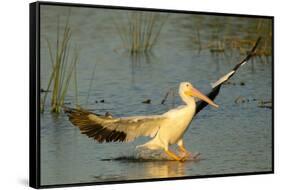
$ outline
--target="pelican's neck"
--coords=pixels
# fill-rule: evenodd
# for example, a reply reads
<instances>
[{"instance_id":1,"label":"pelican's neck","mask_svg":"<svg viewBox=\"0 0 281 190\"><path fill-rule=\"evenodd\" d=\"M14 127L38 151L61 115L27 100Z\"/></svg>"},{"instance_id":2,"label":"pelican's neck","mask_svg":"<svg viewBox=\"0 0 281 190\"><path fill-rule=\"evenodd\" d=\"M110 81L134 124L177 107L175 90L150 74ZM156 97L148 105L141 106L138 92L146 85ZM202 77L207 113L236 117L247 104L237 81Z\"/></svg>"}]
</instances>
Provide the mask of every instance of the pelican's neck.
<instances>
[{"instance_id":1,"label":"pelican's neck","mask_svg":"<svg viewBox=\"0 0 281 190\"><path fill-rule=\"evenodd\" d=\"M184 93L180 93L180 97L182 98L183 102L184 102L190 107L194 107L195 108L196 107L196 103L194 98L190 96L185 95Z\"/></svg>"}]
</instances>

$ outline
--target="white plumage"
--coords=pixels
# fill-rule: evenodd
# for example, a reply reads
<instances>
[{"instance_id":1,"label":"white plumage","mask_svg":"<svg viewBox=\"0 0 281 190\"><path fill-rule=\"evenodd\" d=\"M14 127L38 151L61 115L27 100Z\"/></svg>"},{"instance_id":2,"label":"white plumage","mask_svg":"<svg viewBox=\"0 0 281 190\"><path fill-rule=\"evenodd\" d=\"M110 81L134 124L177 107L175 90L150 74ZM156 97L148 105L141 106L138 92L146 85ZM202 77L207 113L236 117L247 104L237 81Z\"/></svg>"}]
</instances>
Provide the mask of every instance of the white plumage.
<instances>
[{"instance_id":1,"label":"white plumage","mask_svg":"<svg viewBox=\"0 0 281 190\"><path fill-rule=\"evenodd\" d=\"M127 141L127 142L131 141L140 136L145 136L154 137L163 123L165 123L166 118L160 115L148 116L123 117L121 118L102 118L94 114L89 114L89 116L88 116L90 120L101 125L105 128L112 131L116 130L117 131L123 132L126 134L126 138L122 141Z\"/></svg>"},{"instance_id":2,"label":"white plumage","mask_svg":"<svg viewBox=\"0 0 281 190\"><path fill-rule=\"evenodd\" d=\"M183 140L183 136L192 120L196 109L195 96L205 101L216 108L218 107L214 102L197 90L188 82L181 82L179 88L179 94L185 104L160 115L124 117L118 118L114 118L110 116L99 116L93 113L82 110L71 110L65 111L68 113L70 121L81 130L81 133L93 138L99 142L131 141L140 136L148 136L152 138L151 140L144 144L137 147L143 147L151 149L163 149L173 160L184 160L189 158L190 154L184 146ZM173 144L178 144L180 151L185 153L185 157L180 157L169 150L169 146Z\"/></svg>"}]
</instances>

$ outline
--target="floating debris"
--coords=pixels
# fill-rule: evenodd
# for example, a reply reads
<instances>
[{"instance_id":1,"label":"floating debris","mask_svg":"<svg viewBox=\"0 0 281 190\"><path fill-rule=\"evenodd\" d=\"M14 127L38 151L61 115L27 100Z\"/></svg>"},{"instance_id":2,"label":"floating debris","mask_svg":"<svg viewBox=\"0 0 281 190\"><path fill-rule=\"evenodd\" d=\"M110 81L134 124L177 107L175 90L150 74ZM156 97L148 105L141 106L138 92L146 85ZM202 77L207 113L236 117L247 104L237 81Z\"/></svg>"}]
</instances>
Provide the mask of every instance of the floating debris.
<instances>
[{"instance_id":1,"label":"floating debris","mask_svg":"<svg viewBox=\"0 0 281 190\"><path fill-rule=\"evenodd\" d=\"M258 101L258 107L263 108L267 108L272 109L272 101L270 100L259 100L255 98L251 99L248 99L242 96L238 96L235 100L234 102L237 104L240 104L252 101Z\"/></svg>"},{"instance_id":2,"label":"floating debris","mask_svg":"<svg viewBox=\"0 0 281 190\"><path fill-rule=\"evenodd\" d=\"M98 101L97 99L95 102L96 103L105 103L105 100L103 99Z\"/></svg>"},{"instance_id":3,"label":"floating debris","mask_svg":"<svg viewBox=\"0 0 281 190\"><path fill-rule=\"evenodd\" d=\"M272 108L272 101L270 100L265 101L261 100L260 102L259 100L258 107L263 108L273 109Z\"/></svg>"},{"instance_id":4,"label":"floating debris","mask_svg":"<svg viewBox=\"0 0 281 190\"><path fill-rule=\"evenodd\" d=\"M151 100L149 99L146 100L141 103L146 104L150 104L151 102Z\"/></svg>"},{"instance_id":5,"label":"floating debris","mask_svg":"<svg viewBox=\"0 0 281 190\"><path fill-rule=\"evenodd\" d=\"M262 100L258 103L263 104L272 104L272 101L270 100L264 101Z\"/></svg>"},{"instance_id":6,"label":"floating debris","mask_svg":"<svg viewBox=\"0 0 281 190\"><path fill-rule=\"evenodd\" d=\"M245 82L240 82L240 85L243 86L245 85Z\"/></svg>"},{"instance_id":7,"label":"floating debris","mask_svg":"<svg viewBox=\"0 0 281 190\"><path fill-rule=\"evenodd\" d=\"M236 101L233 101L237 104L245 103L247 99L245 97L239 96L234 100Z\"/></svg>"},{"instance_id":8,"label":"floating debris","mask_svg":"<svg viewBox=\"0 0 281 190\"><path fill-rule=\"evenodd\" d=\"M174 96L175 95L174 90L173 88L170 88L166 93L164 97L161 102L162 105L166 103L164 102L166 102L169 95L172 94Z\"/></svg>"},{"instance_id":9,"label":"floating debris","mask_svg":"<svg viewBox=\"0 0 281 190\"><path fill-rule=\"evenodd\" d=\"M265 108L272 109L272 105L258 105L258 107L263 108Z\"/></svg>"},{"instance_id":10,"label":"floating debris","mask_svg":"<svg viewBox=\"0 0 281 190\"><path fill-rule=\"evenodd\" d=\"M166 101L170 92L169 90L165 95L162 101L161 100L161 104L165 104Z\"/></svg>"},{"instance_id":11,"label":"floating debris","mask_svg":"<svg viewBox=\"0 0 281 190\"><path fill-rule=\"evenodd\" d=\"M210 52L213 53L221 53L225 51L225 49L223 48L214 48L210 49Z\"/></svg>"}]
</instances>

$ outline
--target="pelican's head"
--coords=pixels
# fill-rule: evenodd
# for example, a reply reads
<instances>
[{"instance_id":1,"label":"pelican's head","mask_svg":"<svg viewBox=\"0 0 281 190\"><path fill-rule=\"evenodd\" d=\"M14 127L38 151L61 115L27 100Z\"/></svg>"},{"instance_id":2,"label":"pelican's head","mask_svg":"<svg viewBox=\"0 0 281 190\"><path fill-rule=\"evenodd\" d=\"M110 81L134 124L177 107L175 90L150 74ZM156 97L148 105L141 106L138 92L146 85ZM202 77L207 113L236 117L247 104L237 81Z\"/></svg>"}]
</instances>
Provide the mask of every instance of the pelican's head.
<instances>
[{"instance_id":1,"label":"pelican's head","mask_svg":"<svg viewBox=\"0 0 281 190\"><path fill-rule=\"evenodd\" d=\"M180 96L185 97L196 97L206 102L216 108L220 107L216 104L210 99L198 90L192 86L192 84L188 82L182 82L181 84L180 82L179 92Z\"/></svg>"}]
</instances>

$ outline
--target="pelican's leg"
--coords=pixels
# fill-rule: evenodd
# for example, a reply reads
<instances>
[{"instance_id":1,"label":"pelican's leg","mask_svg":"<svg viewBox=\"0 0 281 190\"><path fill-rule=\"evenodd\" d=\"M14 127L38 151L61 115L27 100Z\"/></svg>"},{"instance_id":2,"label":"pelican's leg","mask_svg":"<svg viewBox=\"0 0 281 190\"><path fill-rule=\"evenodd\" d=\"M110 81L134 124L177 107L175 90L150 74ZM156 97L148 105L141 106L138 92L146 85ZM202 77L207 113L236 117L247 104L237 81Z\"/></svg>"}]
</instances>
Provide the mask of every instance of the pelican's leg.
<instances>
[{"instance_id":1,"label":"pelican's leg","mask_svg":"<svg viewBox=\"0 0 281 190\"><path fill-rule=\"evenodd\" d=\"M177 155L173 152L168 149L164 149L165 153L171 158L174 160L178 161L182 161L182 158Z\"/></svg>"},{"instance_id":2,"label":"pelican's leg","mask_svg":"<svg viewBox=\"0 0 281 190\"><path fill-rule=\"evenodd\" d=\"M185 159L187 159L191 156L191 152L188 151L185 147L182 139L180 139L177 144L179 148L179 150L185 154Z\"/></svg>"}]
</instances>

